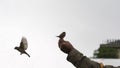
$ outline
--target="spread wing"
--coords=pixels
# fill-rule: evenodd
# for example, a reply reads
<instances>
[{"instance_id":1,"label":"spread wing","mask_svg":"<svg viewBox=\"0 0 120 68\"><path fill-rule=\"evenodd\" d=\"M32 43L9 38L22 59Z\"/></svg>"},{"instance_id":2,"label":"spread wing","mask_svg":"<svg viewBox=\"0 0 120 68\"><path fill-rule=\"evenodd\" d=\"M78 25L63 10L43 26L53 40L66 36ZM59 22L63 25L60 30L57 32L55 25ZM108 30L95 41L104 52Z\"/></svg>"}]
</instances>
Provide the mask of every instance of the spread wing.
<instances>
[{"instance_id":1,"label":"spread wing","mask_svg":"<svg viewBox=\"0 0 120 68\"><path fill-rule=\"evenodd\" d=\"M20 44L20 48L21 48L25 50L28 48L28 43L26 38L24 37L22 37Z\"/></svg>"}]
</instances>

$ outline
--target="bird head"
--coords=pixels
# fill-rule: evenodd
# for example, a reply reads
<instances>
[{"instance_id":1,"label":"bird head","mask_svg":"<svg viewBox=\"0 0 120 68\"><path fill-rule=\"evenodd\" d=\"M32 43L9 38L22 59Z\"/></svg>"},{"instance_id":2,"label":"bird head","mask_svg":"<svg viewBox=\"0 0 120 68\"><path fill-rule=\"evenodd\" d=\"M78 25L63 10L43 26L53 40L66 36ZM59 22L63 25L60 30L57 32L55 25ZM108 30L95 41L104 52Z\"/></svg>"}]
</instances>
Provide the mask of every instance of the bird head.
<instances>
[{"instance_id":1,"label":"bird head","mask_svg":"<svg viewBox=\"0 0 120 68\"><path fill-rule=\"evenodd\" d=\"M63 32L58 36L56 37L60 37L58 38L62 39L67 35L65 34L67 33Z\"/></svg>"}]
</instances>

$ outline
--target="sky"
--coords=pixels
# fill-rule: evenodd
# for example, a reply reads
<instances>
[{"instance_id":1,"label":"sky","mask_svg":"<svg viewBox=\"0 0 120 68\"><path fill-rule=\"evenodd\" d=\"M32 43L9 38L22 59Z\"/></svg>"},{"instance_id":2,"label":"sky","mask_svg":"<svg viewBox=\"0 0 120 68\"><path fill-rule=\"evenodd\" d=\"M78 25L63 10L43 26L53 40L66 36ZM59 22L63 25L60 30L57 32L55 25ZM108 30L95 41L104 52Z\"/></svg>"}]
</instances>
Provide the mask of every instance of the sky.
<instances>
[{"instance_id":1,"label":"sky","mask_svg":"<svg viewBox=\"0 0 120 68\"><path fill-rule=\"evenodd\" d=\"M59 38L55 37L64 31L67 33L65 39L66 40L71 42L75 48L81 52L85 55L92 58L94 50L98 49L101 43L106 43L106 40L111 39L120 39L120 30L119 32L120 26L119 28L120 22L120 1L118 0L0 0L0 47L1 45L0 52L1 56L0 61L1 66L0 67L9 68L61 68L75 68L73 65L66 60L67 54L64 54L58 47L58 39ZM18 51L14 50L14 46L19 46L22 36L26 37L28 41L28 47L27 51L31 56L30 58L25 55L25 54L21 55Z\"/></svg>"}]
</instances>

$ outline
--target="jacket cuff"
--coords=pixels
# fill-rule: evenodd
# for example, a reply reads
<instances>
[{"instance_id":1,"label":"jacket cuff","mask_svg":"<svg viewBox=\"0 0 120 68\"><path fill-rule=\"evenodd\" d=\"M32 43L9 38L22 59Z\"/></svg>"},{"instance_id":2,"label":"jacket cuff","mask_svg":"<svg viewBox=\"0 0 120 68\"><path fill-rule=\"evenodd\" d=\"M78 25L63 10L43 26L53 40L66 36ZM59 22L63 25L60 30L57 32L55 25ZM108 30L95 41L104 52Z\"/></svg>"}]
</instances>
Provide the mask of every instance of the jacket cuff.
<instances>
[{"instance_id":1,"label":"jacket cuff","mask_svg":"<svg viewBox=\"0 0 120 68\"><path fill-rule=\"evenodd\" d=\"M72 63L74 64L75 63L80 60L84 57L82 53L81 53L77 50L76 49L72 49L71 53L70 51L67 57L67 60Z\"/></svg>"}]
</instances>

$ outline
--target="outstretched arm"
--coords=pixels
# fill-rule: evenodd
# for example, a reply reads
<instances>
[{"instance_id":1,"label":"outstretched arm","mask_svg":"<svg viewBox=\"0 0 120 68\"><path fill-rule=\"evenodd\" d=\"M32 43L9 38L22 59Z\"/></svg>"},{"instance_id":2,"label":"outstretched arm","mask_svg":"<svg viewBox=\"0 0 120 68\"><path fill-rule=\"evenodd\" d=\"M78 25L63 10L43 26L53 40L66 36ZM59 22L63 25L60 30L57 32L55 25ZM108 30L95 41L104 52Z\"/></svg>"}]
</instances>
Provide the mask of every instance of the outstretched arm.
<instances>
[{"instance_id":1,"label":"outstretched arm","mask_svg":"<svg viewBox=\"0 0 120 68\"><path fill-rule=\"evenodd\" d=\"M77 50L76 49L72 49L72 52L71 50L67 57L67 60L72 63L75 67L80 68L101 68L100 64L96 62L91 60L87 57L85 56Z\"/></svg>"},{"instance_id":2,"label":"outstretched arm","mask_svg":"<svg viewBox=\"0 0 120 68\"><path fill-rule=\"evenodd\" d=\"M59 47L61 51L62 51L67 54L68 54L67 59L67 60L73 64L76 68L120 68L120 66L116 67L114 67L111 65L105 65L105 66L101 63L96 62L91 60L87 57L82 54L82 53L75 49L71 43L67 41L64 40L64 35L65 37L64 33L64 31L61 35L60 33L60 36L57 36L60 38L58 44Z\"/></svg>"},{"instance_id":3,"label":"outstretched arm","mask_svg":"<svg viewBox=\"0 0 120 68\"><path fill-rule=\"evenodd\" d=\"M69 42L62 39L60 39L58 43L60 50L67 54L68 54L67 59L68 61L72 63L75 67L80 68L100 68L100 64L94 61L92 61L87 57L85 56L73 47L73 45Z\"/></svg>"}]
</instances>

